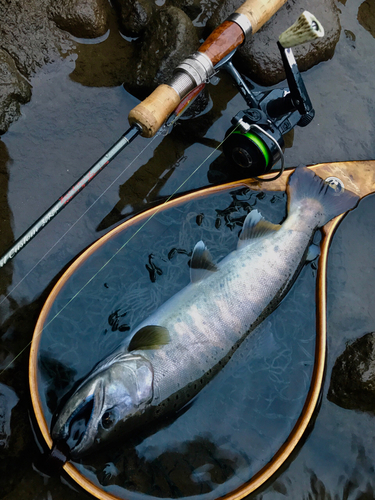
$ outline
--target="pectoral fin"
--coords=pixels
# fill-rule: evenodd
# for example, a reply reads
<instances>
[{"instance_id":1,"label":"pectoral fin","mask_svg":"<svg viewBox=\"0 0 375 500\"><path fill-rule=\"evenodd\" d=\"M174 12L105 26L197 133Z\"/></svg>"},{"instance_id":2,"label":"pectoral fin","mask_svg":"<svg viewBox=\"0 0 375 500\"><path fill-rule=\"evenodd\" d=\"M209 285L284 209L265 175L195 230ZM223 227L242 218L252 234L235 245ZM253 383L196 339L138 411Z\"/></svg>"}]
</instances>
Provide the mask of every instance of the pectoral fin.
<instances>
[{"instance_id":1,"label":"pectoral fin","mask_svg":"<svg viewBox=\"0 0 375 500\"><path fill-rule=\"evenodd\" d=\"M274 224L270 222L265 220L258 210L254 209L246 217L243 226L239 239L238 244L238 249L250 243L252 239L262 237L279 230L282 226L278 224Z\"/></svg>"},{"instance_id":2,"label":"pectoral fin","mask_svg":"<svg viewBox=\"0 0 375 500\"><path fill-rule=\"evenodd\" d=\"M129 352L136 350L158 349L164 345L168 344L170 340L170 336L167 328L161 326L153 325L147 325L136 332L132 338L128 347Z\"/></svg>"},{"instance_id":3,"label":"pectoral fin","mask_svg":"<svg viewBox=\"0 0 375 500\"><path fill-rule=\"evenodd\" d=\"M190 263L190 272L191 282L195 283L201 280L212 273L218 270L217 266L213 263L211 255L203 241L200 241L195 245Z\"/></svg>"}]
</instances>

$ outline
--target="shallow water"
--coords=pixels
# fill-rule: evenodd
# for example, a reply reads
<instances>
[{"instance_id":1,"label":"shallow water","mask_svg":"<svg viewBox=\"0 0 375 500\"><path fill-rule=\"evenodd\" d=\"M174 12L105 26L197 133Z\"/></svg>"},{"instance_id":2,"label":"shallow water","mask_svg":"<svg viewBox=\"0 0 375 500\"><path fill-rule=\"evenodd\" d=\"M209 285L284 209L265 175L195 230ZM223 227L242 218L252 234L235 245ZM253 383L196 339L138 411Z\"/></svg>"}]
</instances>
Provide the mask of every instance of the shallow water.
<instances>
[{"instance_id":1,"label":"shallow water","mask_svg":"<svg viewBox=\"0 0 375 500\"><path fill-rule=\"evenodd\" d=\"M49 290L67 264L78 254L120 220L148 206L157 198L169 195L183 184L182 190L202 187L211 181L217 152L186 182L188 177L223 137L233 115L245 105L225 76L217 85L210 88L212 102L206 114L178 126L172 135L149 141L139 138L118 157L0 273L1 313L0 365L2 370L18 354L25 349L0 378L1 384L7 385L8 411L13 414L7 438L0 465L1 488L6 498L75 498L88 498L65 475L47 479L32 467L39 454L38 436L32 433L32 411L29 401L27 375L27 349L37 317ZM98 77L102 72L90 70L93 44L81 46L77 45L77 52L45 68L32 79L33 95L31 102L22 108L22 116L0 140L0 156L2 217L0 223L6 235L0 244L1 252L56 200L127 128L127 113L138 102L120 86L109 86L112 82ZM273 478L254 498L337 498L362 499L375 497L373 466L374 460L373 415L338 408L326 398L333 363L345 347L345 343L374 330L374 279L373 243L375 231L373 216L375 198L370 196L341 224L332 245L329 270L328 333L328 364L321 405L313 426L301 446L277 478ZM295 130L293 147L286 151L287 166L320 162L374 158L375 92L374 37L356 20L361 1L340 2L342 34L333 59L317 66L303 75L316 112L315 119L307 128ZM206 479L209 471L203 467L196 474ZM241 428L242 420L233 418L233 425ZM177 254L178 262L185 258L183 254ZM153 460L152 452L146 459Z\"/></svg>"}]
</instances>

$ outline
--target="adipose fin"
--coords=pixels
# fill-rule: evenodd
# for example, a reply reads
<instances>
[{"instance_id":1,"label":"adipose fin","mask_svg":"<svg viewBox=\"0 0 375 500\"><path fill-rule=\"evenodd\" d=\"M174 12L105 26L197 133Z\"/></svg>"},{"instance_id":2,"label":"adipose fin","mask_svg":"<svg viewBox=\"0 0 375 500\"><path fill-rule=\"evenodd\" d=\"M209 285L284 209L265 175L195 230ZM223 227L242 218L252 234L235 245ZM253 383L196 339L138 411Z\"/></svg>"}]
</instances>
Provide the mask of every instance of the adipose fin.
<instances>
[{"instance_id":1,"label":"adipose fin","mask_svg":"<svg viewBox=\"0 0 375 500\"><path fill-rule=\"evenodd\" d=\"M258 210L254 209L246 216L241 233L239 237L238 244L238 249L250 243L252 239L262 237L279 230L282 225L274 224L265 220Z\"/></svg>"}]
</instances>

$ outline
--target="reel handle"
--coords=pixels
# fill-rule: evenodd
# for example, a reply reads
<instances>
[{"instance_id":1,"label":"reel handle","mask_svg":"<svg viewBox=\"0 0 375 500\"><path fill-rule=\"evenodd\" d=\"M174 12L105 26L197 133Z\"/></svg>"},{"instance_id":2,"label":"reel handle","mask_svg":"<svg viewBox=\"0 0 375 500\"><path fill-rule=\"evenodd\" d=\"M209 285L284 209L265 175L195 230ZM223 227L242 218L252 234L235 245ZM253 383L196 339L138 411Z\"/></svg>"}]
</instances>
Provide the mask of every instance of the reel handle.
<instances>
[{"instance_id":1,"label":"reel handle","mask_svg":"<svg viewBox=\"0 0 375 500\"><path fill-rule=\"evenodd\" d=\"M194 88L208 81L215 72L214 67L217 63L242 43L247 35L258 31L287 0L246 0L227 21L225 21L209 36L196 53L184 60L176 70L175 75L169 85L163 84L158 87L143 101L130 111L128 119L131 125L138 124L142 129L141 135L148 138L153 137L184 97Z\"/></svg>"},{"instance_id":2,"label":"reel handle","mask_svg":"<svg viewBox=\"0 0 375 500\"><path fill-rule=\"evenodd\" d=\"M293 47L305 43L310 42L316 39L324 36L324 29L318 19L308 11L304 11L299 17L296 22L279 36L279 44L285 49Z\"/></svg>"}]
</instances>

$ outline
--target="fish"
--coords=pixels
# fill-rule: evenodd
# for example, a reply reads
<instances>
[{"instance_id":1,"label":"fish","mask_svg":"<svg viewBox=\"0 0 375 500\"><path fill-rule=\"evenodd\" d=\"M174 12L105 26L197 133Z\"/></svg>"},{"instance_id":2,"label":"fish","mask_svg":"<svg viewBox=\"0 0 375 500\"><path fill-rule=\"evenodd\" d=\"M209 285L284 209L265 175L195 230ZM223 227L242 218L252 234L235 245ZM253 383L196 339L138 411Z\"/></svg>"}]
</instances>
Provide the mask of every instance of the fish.
<instances>
[{"instance_id":1,"label":"fish","mask_svg":"<svg viewBox=\"0 0 375 500\"><path fill-rule=\"evenodd\" d=\"M217 263L213 262L210 252L201 240L195 245L190 262L191 282L168 300L131 331L129 336L113 353L97 364L66 401L54 419L51 434L54 443L63 442L73 459L89 454L107 442L135 436L157 419L174 414L189 403L223 368L248 335L275 309L288 292L305 262L315 231L334 217L355 207L360 197L346 190L337 190L306 167L298 167L289 177L287 188L288 203L287 216L282 224L274 224L264 219L257 209L251 210L246 217L238 241L237 248Z\"/></svg>"}]
</instances>

